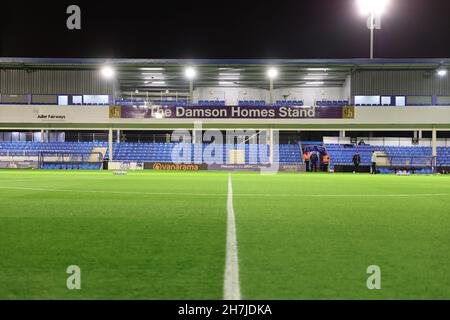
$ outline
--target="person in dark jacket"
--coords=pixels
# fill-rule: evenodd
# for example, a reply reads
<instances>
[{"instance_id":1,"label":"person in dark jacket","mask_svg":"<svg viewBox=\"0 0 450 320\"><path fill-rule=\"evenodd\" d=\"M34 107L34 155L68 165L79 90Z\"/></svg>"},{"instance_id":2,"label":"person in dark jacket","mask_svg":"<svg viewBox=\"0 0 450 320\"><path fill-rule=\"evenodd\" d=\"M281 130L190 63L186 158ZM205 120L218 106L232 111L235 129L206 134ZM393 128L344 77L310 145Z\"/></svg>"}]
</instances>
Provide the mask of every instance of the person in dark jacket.
<instances>
[{"instance_id":1,"label":"person in dark jacket","mask_svg":"<svg viewBox=\"0 0 450 320\"><path fill-rule=\"evenodd\" d=\"M352 161L354 165L354 169L353 173L357 173L359 171L359 167L361 162L361 158L359 154L360 153L356 153L353 157L353 160Z\"/></svg>"},{"instance_id":2,"label":"person in dark jacket","mask_svg":"<svg viewBox=\"0 0 450 320\"><path fill-rule=\"evenodd\" d=\"M310 159L311 165L311 171L313 172L317 172L318 160L318 156L316 152L312 152L311 155Z\"/></svg>"}]
</instances>

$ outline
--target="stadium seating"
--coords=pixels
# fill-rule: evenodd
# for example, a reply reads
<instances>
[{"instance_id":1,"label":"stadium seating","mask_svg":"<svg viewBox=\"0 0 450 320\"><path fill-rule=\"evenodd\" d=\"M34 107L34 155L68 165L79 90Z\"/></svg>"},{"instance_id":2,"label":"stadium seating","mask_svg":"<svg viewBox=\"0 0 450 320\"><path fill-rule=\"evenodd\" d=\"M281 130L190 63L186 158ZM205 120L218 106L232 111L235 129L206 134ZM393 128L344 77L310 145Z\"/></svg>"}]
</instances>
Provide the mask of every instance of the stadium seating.
<instances>
[{"instance_id":1,"label":"stadium seating","mask_svg":"<svg viewBox=\"0 0 450 320\"><path fill-rule=\"evenodd\" d=\"M114 143L113 147L115 160L122 161L151 162L172 162L172 153L177 143ZM268 163L269 151L268 145L263 147L267 150L260 150L261 146L255 144L245 145L223 145L223 157L221 158L229 162L229 150L245 150L245 155L246 163L256 162L257 163ZM302 157L299 145L295 144L281 144L279 147L279 159L274 159L283 164L293 164L302 162ZM199 149L203 153L208 144L202 144L201 148L192 147L190 161L193 162L201 157L195 153ZM266 155L266 159L262 156L260 155Z\"/></svg>"},{"instance_id":2,"label":"stadium seating","mask_svg":"<svg viewBox=\"0 0 450 320\"><path fill-rule=\"evenodd\" d=\"M278 101L276 102L276 106L302 106L304 105L304 101L302 100L291 100L287 101Z\"/></svg>"},{"instance_id":3,"label":"stadium seating","mask_svg":"<svg viewBox=\"0 0 450 320\"><path fill-rule=\"evenodd\" d=\"M437 165L439 166L446 167L450 167L450 147L438 147L437 150Z\"/></svg>"},{"instance_id":4,"label":"stadium seating","mask_svg":"<svg viewBox=\"0 0 450 320\"><path fill-rule=\"evenodd\" d=\"M29 155L37 156L39 153L46 152L80 153L87 154L91 153L94 147L99 147L107 149L105 158L109 158L108 143L104 142L52 142L48 143L34 142L0 142L0 155L18 156ZM123 143L113 143L114 156L113 159L119 161L154 162L173 162L172 153L176 143ZM224 145L222 159L229 161L230 150L245 150L245 157L246 163L258 164L267 163L269 159L269 147L264 144L264 150L260 150L261 146L256 144L244 145ZM281 144L279 147L279 156L274 159L282 164L294 164L302 163L302 156L298 144ZM89 170L99 169L99 165L95 164L58 165L52 164L43 164L43 169L78 169ZM192 147L189 161L193 162L201 157L194 152L199 150L203 153L208 144L202 144L200 150Z\"/></svg>"},{"instance_id":5,"label":"stadium seating","mask_svg":"<svg viewBox=\"0 0 450 320\"><path fill-rule=\"evenodd\" d=\"M327 100L324 100L320 101L316 101L316 106L347 106L349 105L349 101L345 100L332 100L334 101Z\"/></svg>"},{"instance_id":6,"label":"stadium seating","mask_svg":"<svg viewBox=\"0 0 450 320\"><path fill-rule=\"evenodd\" d=\"M353 155L357 152L359 152L361 159L361 165L370 165L372 151L385 152L388 157L392 156L407 157L415 157L432 156L432 147L423 147L413 146L409 147L377 146L368 146L370 145L349 147L342 145L326 145L326 148L330 156L332 165L352 165L352 161ZM450 166L450 147L437 147L437 167L445 167ZM423 160L417 158L418 164Z\"/></svg>"},{"instance_id":7,"label":"stadium seating","mask_svg":"<svg viewBox=\"0 0 450 320\"><path fill-rule=\"evenodd\" d=\"M361 165L370 165L372 151L384 152L388 156L397 156L401 157L408 156L416 157L425 156L431 156L432 152L431 147L410 147L372 146L368 145L360 146L334 145L324 145L330 157L331 166L340 165L352 165L352 157L358 151L362 160ZM21 156L25 154L30 155L37 155L41 152L57 152L90 154L95 147L108 149L108 143L104 142L52 142L48 143L34 142L0 142L0 156ZM121 161L152 162L173 162L172 154L177 143L129 143L123 142L113 144L114 160ZM267 163L269 158L269 147L264 144L264 150L260 150L261 146L254 144L244 145L223 145L223 158L229 163L229 150L244 150L246 163ZM297 164L303 162L299 144L279 144L279 155L274 160L284 164ZM98 164L85 163L64 165L54 164L43 164L44 169L75 169L92 170L100 168ZM437 147L437 167L450 167L450 147ZM208 144L202 144L200 149L192 147L189 161L193 161L199 157L198 151L204 152ZM109 158L108 150L104 158Z\"/></svg>"},{"instance_id":8,"label":"stadium seating","mask_svg":"<svg viewBox=\"0 0 450 320\"><path fill-rule=\"evenodd\" d=\"M242 101L238 101L238 106L244 106L242 107L249 106L264 106L266 105L266 101L262 100L240 100Z\"/></svg>"},{"instance_id":9,"label":"stadium seating","mask_svg":"<svg viewBox=\"0 0 450 320\"><path fill-rule=\"evenodd\" d=\"M223 100L199 100L198 102L198 106L212 107L215 106L225 106L225 101Z\"/></svg>"},{"instance_id":10,"label":"stadium seating","mask_svg":"<svg viewBox=\"0 0 450 320\"><path fill-rule=\"evenodd\" d=\"M221 106L225 106L226 104L224 100L199 100L197 104L192 103L182 100L159 100L157 101L153 101L150 103L155 105L170 106L199 106L208 107ZM115 105L122 106L143 106L149 104L144 100L117 100Z\"/></svg>"}]
</instances>

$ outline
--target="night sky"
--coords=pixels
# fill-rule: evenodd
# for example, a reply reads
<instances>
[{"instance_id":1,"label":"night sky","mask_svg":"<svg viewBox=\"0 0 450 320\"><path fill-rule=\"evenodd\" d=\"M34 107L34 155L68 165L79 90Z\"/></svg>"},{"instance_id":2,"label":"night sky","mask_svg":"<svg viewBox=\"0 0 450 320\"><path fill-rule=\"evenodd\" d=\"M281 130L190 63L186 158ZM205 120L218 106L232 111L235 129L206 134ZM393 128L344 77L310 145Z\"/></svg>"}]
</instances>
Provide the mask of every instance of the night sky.
<instances>
[{"instance_id":1,"label":"night sky","mask_svg":"<svg viewBox=\"0 0 450 320\"><path fill-rule=\"evenodd\" d=\"M365 20L356 10L356 0L283 0L273 1L265 0L255 1L251 0L205 1L201 0L181 1L165 0L129 1L35 1L27 5L11 0L4 0L1 5L0 34L0 56L4 57L115 58L322 58L366 58L369 54L369 33ZM390 0L389 10L383 18L383 29L375 33L375 58L439 58L450 57L450 0ZM66 8L71 4L80 5L82 12L82 31L69 31L66 27Z\"/></svg>"}]
</instances>

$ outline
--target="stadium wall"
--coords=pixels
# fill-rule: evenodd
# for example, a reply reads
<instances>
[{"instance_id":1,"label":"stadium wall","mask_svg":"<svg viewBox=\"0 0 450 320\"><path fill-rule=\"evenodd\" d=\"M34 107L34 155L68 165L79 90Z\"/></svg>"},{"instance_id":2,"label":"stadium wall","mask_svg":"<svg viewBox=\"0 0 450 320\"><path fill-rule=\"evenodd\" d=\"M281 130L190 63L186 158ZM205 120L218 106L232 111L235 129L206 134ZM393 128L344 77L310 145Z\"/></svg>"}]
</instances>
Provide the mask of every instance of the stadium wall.
<instances>
[{"instance_id":1,"label":"stadium wall","mask_svg":"<svg viewBox=\"0 0 450 320\"><path fill-rule=\"evenodd\" d=\"M103 79L97 70L40 70L6 69L0 69L0 94L5 95L26 95L30 94L43 95L74 94L93 94L114 95L115 82Z\"/></svg>"},{"instance_id":2,"label":"stadium wall","mask_svg":"<svg viewBox=\"0 0 450 320\"><path fill-rule=\"evenodd\" d=\"M450 96L450 77L437 77L434 71L430 70L398 70L394 71L386 70L359 70L352 73L351 90L351 96L358 96L400 95L411 96Z\"/></svg>"},{"instance_id":3,"label":"stadium wall","mask_svg":"<svg viewBox=\"0 0 450 320\"><path fill-rule=\"evenodd\" d=\"M305 129L319 129L323 128L336 129L346 129L359 128L387 130L426 129L434 128L450 130L450 107L355 107L355 119L210 119L201 119L205 127L220 128L255 128ZM182 128L192 128L196 120L190 119L124 119L110 118L110 110L108 106L73 106L69 107L49 106L11 106L5 105L0 107L0 127L6 129L30 128L35 129L47 128L64 129L100 129L104 128L137 129L157 128L161 129Z\"/></svg>"}]
</instances>

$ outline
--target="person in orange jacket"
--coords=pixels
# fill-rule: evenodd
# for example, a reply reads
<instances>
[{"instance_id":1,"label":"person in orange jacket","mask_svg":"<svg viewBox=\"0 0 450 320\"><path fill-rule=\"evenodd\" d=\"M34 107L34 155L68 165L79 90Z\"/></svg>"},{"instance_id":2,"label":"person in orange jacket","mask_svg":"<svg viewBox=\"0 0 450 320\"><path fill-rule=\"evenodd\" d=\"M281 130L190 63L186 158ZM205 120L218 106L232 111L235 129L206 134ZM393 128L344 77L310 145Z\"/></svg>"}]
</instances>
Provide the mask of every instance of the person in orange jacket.
<instances>
[{"instance_id":1,"label":"person in orange jacket","mask_svg":"<svg viewBox=\"0 0 450 320\"><path fill-rule=\"evenodd\" d=\"M310 153L306 150L305 149L303 156L304 156L304 160L306 165L306 172L309 172L310 170Z\"/></svg>"},{"instance_id":2,"label":"person in orange jacket","mask_svg":"<svg viewBox=\"0 0 450 320\"><path fill-rule=\"evenodd\" d=\"M330 158L328 154L326 153L324 153L322 159L322 171L327 172L328 172L329 165L330 161Z\"/></svg>"}]
</instances>

